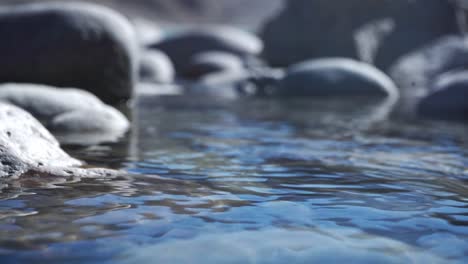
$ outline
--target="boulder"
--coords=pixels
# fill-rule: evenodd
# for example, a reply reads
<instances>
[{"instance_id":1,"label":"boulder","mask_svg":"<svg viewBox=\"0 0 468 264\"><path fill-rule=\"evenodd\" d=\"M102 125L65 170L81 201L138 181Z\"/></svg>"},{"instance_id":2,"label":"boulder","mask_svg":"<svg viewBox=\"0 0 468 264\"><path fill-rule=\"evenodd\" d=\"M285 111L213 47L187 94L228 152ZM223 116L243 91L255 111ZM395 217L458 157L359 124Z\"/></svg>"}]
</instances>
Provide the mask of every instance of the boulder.
<instances>
[{"instance_id":1,"label":"boulder","mask_svg":"<svg viewBox=\"0 0 468 264\"><path fill-rule=\"evenodd\" d=\"M24 175L39 176L43 175L62 176L104 176L117 174L115 171L100 169L83 169L79 168L83 163L71 157L61 149L56 139L35 119L30 114L15 106L3 103L0 103L0 121L2 124L0 127L0 178L5 178L18 177Z\"/></svg>"},{"instance_id":2,"label":"boulder","mask_svg":"<svg viewBox=\"0 0 468 264\"><path fill-rule=\"evenodd\" d=\"M235 28L224 26L209 26L205 27L185 30L150 46L151 48L160 50L168 55L174 64L177 73L183 73L186 63L195 55L203 52L212 51L220 51L234 54L241 57L245 57L253 55L257 55L263 50L263 44L256 36L247 32Z\"/></svg>"},{"instance_id":3,"label":"boulder","mask_svg":"<svg viewBox=\"0 0 468 264\"><path fill-rule=\"evenodd\" d=\"M168 56L161 52L156 50L145 50L142 54L140 62L140 69L139 73L141 81L148 82L160 83L164 84L171 83L174 81L175 72L174 67Z\"/></svg>"},{"instance_id":4,"label":"boulder","mask_svg":"<svg viewBox=\"0 0 468 264\"><path fill-rule=\"evenodd\" d=\"M129 127L129 123L126 117L114 108L106 105L94 95L86 91L70 88L56 88L42 85L28 84L4 84L0 86L0 101L6 102L17 106L27 111L40 120L40 122L53 132L62 135L74 135L79 134L84 141L81 143L92 144L96 143L96 137L103 141L115 141L127 131ZM93 139L88 141L86 138Z\"/></svg>"},{"instance_id":5,"label":"boulder","mask_svg":"<svg viewBox=\"0 0 468 264\"><path fill-rule=\"evenodd\" d=\"M295 97L302 96L363 96L398 97L398 91L392 80L382 72L374 67L368 64L344 58L329 58L306 61L289 67L286 71L285 76L272 91L272 95L284 97L285 96Z\"/></svg>"},{"instance_id":6,"label":"boulder","mask_svg":"<svg viewBox=\"0 0 468 264\"><path fill-rule=\"evenodd\" d=\"M244 69L244 64L242 60L237 56L230 53L214 51L209 52L204 52L193 56L184 71L183 77L190 79L198 79L208 74L230 71L240 71Z\"/></svg>"},{"instance_id":7,"label":"boulder","mask_svg":"<svg viewBox=\"0 0 468 264\"><path fill-rule=\"evenodd\" d=\"M4 36L0 44L0 82L36 83L51 85L59 87L75 87L90 91L106 102L114 102L130 98L137 75L138 61L138 44L132 27L128 20L113 10L93 4L77 3L39 3L18 5L11 7L4 7L0 9L0 35Z\"/></svg>"},{"instance_id":8,"label":"boulder","mask_svg":"<svg viewBox=\"0 0 468 264\"><path fill-rule=\"evenodd\" d=\"M385 70L390 66L395 59L408 52L444 35L458 32L454 6L451 1L443 0L349 0L345 1L337 0L287 0L281 12L266 23L261 32L262 38L265 44L264 54L268 62L275 66L287 66L307 59L325 57L346 57L365 60L366 62L373 63L379 68Z\"/></svg>"},{"instance_id":9,"label":"boulder","mask_svg":"<svg viewBox=\"0 0 468 264\"><path fill-rule=\"evenodd\" d=\"M431 92L420 101L418 105L418 114L423 117L432 119L447 120L455 120L464 121L468 120L468 71L466 70L451 72L444 74L437 78L432 87Z\"/></svg>"}]
</instances>

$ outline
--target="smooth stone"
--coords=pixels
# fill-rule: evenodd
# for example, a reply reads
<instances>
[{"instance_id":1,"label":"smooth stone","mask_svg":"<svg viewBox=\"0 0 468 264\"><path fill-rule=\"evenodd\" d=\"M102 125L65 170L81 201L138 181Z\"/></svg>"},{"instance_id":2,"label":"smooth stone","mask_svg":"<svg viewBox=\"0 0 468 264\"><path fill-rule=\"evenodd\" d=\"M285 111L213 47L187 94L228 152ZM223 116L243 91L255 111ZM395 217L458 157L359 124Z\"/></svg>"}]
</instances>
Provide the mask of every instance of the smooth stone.
<instances>
[{"instance_id":1,"label":"smooth stone","mask_svg":"<svg viewBox=\"0 0 468 264\"><path fill-rule=\"evenodd\" d=\"M265 45L264 55L267 61L274 66L287 66L308 59L326 57L346 57L363 60L374 64L379 68L385 70L399 57L423 45L444 35L459 32L453 3L446 0L352 0L290 0L285 2L284 9L266 23L260 33Z\"/></svg>"},{"instance_id":2,"label":"smooth stone","mask_svg":"<svg viewBox=\"0 0 468 264\"><path fill-rule=\"evenodd\" d=\"M94 177L116 175L116 171L101 169L83 169L79 168L83 163L71 157L61 149L57 140L31 115L18 107L0 102L0 121L2 124L0 127L0 178L15 178L24 175L30 175L39 176L43 175L54 176L73 176Z\"/></svg>"},{"instance_id":3,"label":"smooth stone","mask_svg":"<svg viewBox=\"0 0 468 264\"><path fill-rule=\"evenodd\" d=\"M147 82L162 83L171 83L174 81L175 71L174 67L168 56L162 52L155 50L145 50L142 54L140 65L140 71L139 73L141 81Z\"/></svg>"},{"instance_id":4,"label":"smooth stone","mask_svg":"<svg viewBox=\"0 0 468 264\"><path fill-rule=\"evenodd\" d=\"M138 98L146 96L151 96L172 95L176 95L181 94L183 93L183 89L180 85L176 84L161 84L150 82L141 82L136 85L135 93L135 97L138 101Z\"/></svg>"},{"instance_id":5,"label":"smooth stone","mask_svg":"<svg viewBox=\"0 0 468 264\"><path fill-rule=\"evenodd\" d=\"M0 43L0 82L36 83L62 87L75 87L90 91L106 102L114 102L129 99L133 92L133 86L137 78L139 47L133 28L129 21L118 13L108 8L93 4L92 3L42 3L26 4L4 7L0 9L0 35L5 36Z\"/></svg>"},{"instance_id":6,"label":"smooth stone","mask_svg":"<svg viewBox=\"0 0 468 264\"><path fill-rule=\"evenodd\" d=\"M144 19L138 18L136 19L132 19L131 21L135 29L136 35L140 45L145 46L160 41L163 37L163 31L155 22Z\"/></svg>"},{"instance_id":7,"label":"smooth stone","mask_svg":"<svg viewBox=\"0 0 468 264\"><path fill-rule=\"evenodd\" d=\"M398 91L392 80L381 71L369 64L344 58L326 58L306 61L292 66L287 69L284 77L272 91L272 95L277 96L295 97L304 96L369 96L392 97L398 97Z\"/></svg>"},{"instance_id":8,"label":"smooth stone","mask_svg":"<svg viewBox=\"0 0 468 264\"><path fill-rule=\"evenodd\" d=\"M254 35L245 31L236 28L225 26L207 26L205 27L185 30L150 46L151 48L160 50L168 55L174 64L177 73L183 73L186 63L195 55L203 52L216 51L231 53L241 57L260 54L263 49L263 45L260 39Z\"/></svg>"},{"instance_id":9,"label":"smooth stone","mask_svg":"<svg viewBox=\"0 0 468 264\"><path fill-rule=\"evenodd\" d=\"M42 122L46 122L63 113L90 108L94 109L102 106L103 102L94 95L87 91L71 88L57 88L49 86L36 84L11 83L9 84L0 84L0 100L17 106L27 111Z\"/></svg>"},{"instance_id":10,"label":"smooth stone","mask_svg":"<svg viewBox=\"0 0 468 264\"><path fill-rule=\"evenodd\" d=\"M242 60L237 56L230 53L213 51L211 52L205 52L198 54L194 55L190 60L184 72L183 77L196 80L204 76L209 74L222 72L229 71L240 71L244 68L244 64Z\"/></svg>"},{"instance_id":11,"label":"smooth stone","mask_svg":"<svg viewBox=\"0 0 468 264\"><path fill-rule=\"evenodd\" d=\"M430 93L419 102L418 107L418 114L423 117L432 119L447 120L457 120L464 121L468 120L468 70L463 70L461 71L452 72L444 74L437 79L434 83Z\"/></svg>"},{"instance_id":12,"label":"smooth stone","mask_svg":"<svg viewBox=\"0 0 468 264\"><path fill-rule=\"evenodd\" d=\"M114 108L106 105L94 95L86 91L70 88L57 88L48 86L31 84L4 84L0 86L0 101L6 102L17 106L27 111L37 118L49 129L55 133L60 133L62 136L68 134L72 135L77 134L82 135L82 139L90 138L89 142L85 140L80 143L87 144L91 144L100 143L96 141L96 133L102 141L115 141L125 133L129 127L129 122L125 116Z\"/></svg>"}]
</instances>

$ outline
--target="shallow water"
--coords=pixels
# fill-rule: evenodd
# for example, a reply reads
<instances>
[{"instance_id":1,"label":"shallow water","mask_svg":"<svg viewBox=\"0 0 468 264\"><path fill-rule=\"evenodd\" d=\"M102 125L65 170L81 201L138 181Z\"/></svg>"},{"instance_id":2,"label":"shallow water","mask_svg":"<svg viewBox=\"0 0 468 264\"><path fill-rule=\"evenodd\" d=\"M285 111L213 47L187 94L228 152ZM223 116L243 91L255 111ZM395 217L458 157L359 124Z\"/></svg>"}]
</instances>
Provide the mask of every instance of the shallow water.
<instances>
[{"instance_id":1,"label":"shallow water","mask_svg":"<svg viewBox=\"0 0 468 264\"><path fill-rule=\"evenodd\" d=\"M309 263L313 262L384 263L468 263L468 126L436 122L382 121L382 113L386 112L386 104L355 101L251 101L226 103L205 99L173 97L140 99L139 110L134 112L135 130L118 143L86 148L68 147L69 152L93 165L123 169L129 172L129 176L110 179L43 179L31 178L2 183L0 197L0 263Z\"/></svg>"}]
</instances>

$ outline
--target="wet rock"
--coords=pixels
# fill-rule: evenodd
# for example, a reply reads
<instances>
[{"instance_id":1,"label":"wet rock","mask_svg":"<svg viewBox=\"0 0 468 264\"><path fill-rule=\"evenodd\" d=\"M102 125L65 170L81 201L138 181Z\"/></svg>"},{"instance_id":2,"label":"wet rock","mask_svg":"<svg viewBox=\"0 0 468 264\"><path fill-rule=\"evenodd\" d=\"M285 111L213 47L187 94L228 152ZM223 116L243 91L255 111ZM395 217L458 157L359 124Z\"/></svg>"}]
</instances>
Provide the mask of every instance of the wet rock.
<instances>
[{"instance_id":1,"label":"wet rock","mask_svg":"<svg viewBox=\"0 0 468 264\"><path fill-rule=\"evenodd\" d=\"M65 112L53 118L49 124L48 128L55 132L70 133L70 132L77 133L84 133L111 134L115 133L117 138L122 135L122 131L126 131L130 124L123 114L114 108L109 106L103 105L103 106L96 108L76 110L75 111Z\"/></svg>"},{"instance_id":2,"label":"wet rock","mask_svg":"<svg viewBox=\"0 0 468 264\"><path fill-rule=\"evenodd\" d=\"M42 85L28 84L5 84L0 86L0 101L6 102L15 105L24 109L40 120L46 127L56 133L73 135L77 134L81 135L82 143L95 144L97 138L102 139L98 142L105 141L115 141L126 132L129 126L129 122L125 116L115 109L106 105L94 95L86 91L70 88L56 88ZM88 136L89 140L85 140Z\"/></svg>"},{"instance_id":3,"label":"wet rock","mask_svg":"<svg viewBox=\"0 0 468 264\"><path fill-rule=\"evenodd\" d=\"M257 55L263 50L263 44L257 37L247 32L235 28L218 26L207 27L188 30L181 32L158 43L151 45L151 48L160 50L168 55L174 64L176 69L177 73L183 73L185 64L195 55L203 52L214 51L218 51L230 53L243 57L251 55Z\"/></svg>"},{"instance_id":4,"label":"wet rock","mask_svg":"<svg viewBox=\"0 0 468 264\"><path fill-rule=\"evenodd\" d=\"M418 106L418 113L420 116L432 119L449 120L468 120L468 70L461 71L457 71L444 74L435 80L430 93L421 100Z\"/></svg>"},{"instance_id":5,"label":"wet rock","mask_svg":"<svg viewBox=\"0 0 468 264\"><path fill-rule=\"evenodd\" d=\"M174 80L175 72L174 67L168 56L161 52L156 50L147 50L142 53L140 64L140 79L145 82L164 83L172 83Z\"/></svg>"},{"instance_id":6,"label":"wet rock","mask_svg":"<svg viewBox=\"0 0 468 264\"><path fill-rule=\"evenodd\" d=\"M15 106L3 103L0 103L0 121L2 124L0 127L0 178L11 177L18 177L26 174L31 175L78 176L103 176L116 174L118 172L102 169L90 170L78 168L83 163L67 155L60 147L56 139L35 119L30 114Z\"/></svg>"},{"instance_id":7,"label":"wet rock","mask_svg":"<svg viewBox=\"0 0 468 264\"><path fill-rule=\"evenodd\" d=\"M240 71L244 68L244 64L242 60L237 56L230 53L222 52L217 52L204 52L196 55L192 57L185 70L183 76L189 79L198 79L205 75L214 73L236 71Z\"/></svg>"},{"instance_id":8,"label":"wet rock","mask_svg":"<svg viewBox=\"0 0 468 264\"><path fill-rule=\"evenodd\" d=\"M98 5L81 3L41 3L19 5L12 7L4 7L0 9L0 35L5 36L0 43L0 82L38 83L62 87L76 87L90 91L107 102L113 102L130 98L132 94L132 89L137 76L138 60L138 44L132 27L127 19L112 10Z\"/></svg>"},{"instance_id":9,"label":"wet rock","mask_svg":"<svg viewBox=\"0 0 468 264\"><path fill-rule=\"evenodd\" d=\"M330 58L326 59L318 59L303 62L292 66L286 70L285 76L272 91L272 95L277 96L290 96L294 97L303 96L365 96L398 97L398 91L392 80L386 75L371 65L349 59L341 58Z\"/></svg>"},{"instance_id":10,"label":"wet rock","mask_svg":"<svg viewBox=\"0 0 468 264\"><path fill-rule=\"evenodd\" d=\"M415 107L421 99L430 92L436 79L443 73L459 69L468 68L468 41L458 36L447 36L428 44L421 48L408 54L397 61L389 70L390 75L400 89L402 96L402 101L400 109L401 114L415 113Z\"/></svg>"},{"instance_id":11,"label":"wet rock","mask_svg":"<svg viewBox=\"0 0 468 264\"><path fill-rule=\"evenodd\" d=\"M345 1L337 0L288 0L282 12L265 24L261 34L265 45L265 57L273 66L285 66L302 61L306 59L324 57L347 57L364 60L370 63L374 63L378 68L386 70L397 58L406 53L444 35L458 32L454 8L451 1L441 0L349 0Z\"/></svg>"}]
</instances>

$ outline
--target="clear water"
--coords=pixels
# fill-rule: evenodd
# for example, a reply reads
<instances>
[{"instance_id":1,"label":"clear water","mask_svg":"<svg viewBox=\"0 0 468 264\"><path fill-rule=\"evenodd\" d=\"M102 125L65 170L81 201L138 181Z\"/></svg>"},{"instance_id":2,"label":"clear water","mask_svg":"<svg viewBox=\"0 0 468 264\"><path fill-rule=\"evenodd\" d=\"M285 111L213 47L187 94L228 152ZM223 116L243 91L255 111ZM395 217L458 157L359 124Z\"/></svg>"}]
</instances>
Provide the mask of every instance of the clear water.
<instances>
[{"instance_id":1,"label":"clear water","mask_svg":"<svg viewBox=\"0 0 468 264\"><path fill-rule=\"evenodd\" d=\"M251 101L226 103L200 98L162 97L141 100L138 112L134 113L135 129L119 143L86 148L72 147L66 148L74 155L94 165L123 169L129 172L128 176L111 179L61 179L31 178L13 182L3 182L0 197L0 263L314 263L468 263L468 136L464 125L437 122L380 121L376 111L385 112L385 105L355 101Z\"/></svg>"}]
</instances>

